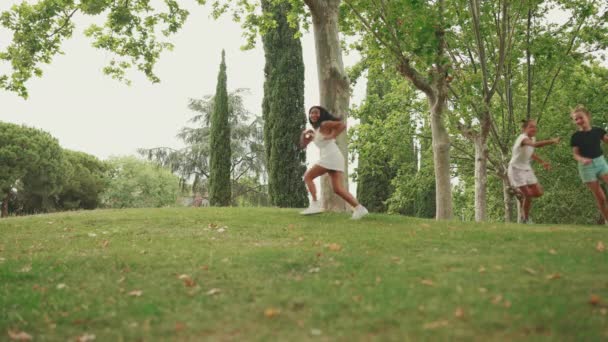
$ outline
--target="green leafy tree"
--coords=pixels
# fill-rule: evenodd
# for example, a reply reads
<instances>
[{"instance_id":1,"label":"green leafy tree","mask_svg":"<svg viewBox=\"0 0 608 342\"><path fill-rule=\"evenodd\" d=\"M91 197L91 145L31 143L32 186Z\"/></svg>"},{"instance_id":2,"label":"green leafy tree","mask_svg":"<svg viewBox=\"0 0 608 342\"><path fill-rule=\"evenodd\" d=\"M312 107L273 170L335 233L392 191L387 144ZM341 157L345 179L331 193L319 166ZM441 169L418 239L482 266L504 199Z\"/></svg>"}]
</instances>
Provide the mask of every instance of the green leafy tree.
<instances>
[{"instance_id":1,"label":"green leafy tree","mask_svg":"<svg viewBox=\"0 0 608 342\"><path fill-rule=\"evenodd\" d=\"M231 156L229 116L225 54L222 50L222 56L214 102L213 113L211 117L210 128L210 163L209 186L209 200L211 205L216 206L229 206L231 203Z\"/></svg>"},{"instance_id":2,"label":"green leafy tree","mask_svg":"<svg viewBox=\"0 0 608 342\"><path fill-rule=\"evenodd\" d=\"M306 125L304 103L304 67L300 40L294 36L299 32L297 28L291 27L287 18L291 5L287 3L274 4L271 0L263 0L262 5L262 10L274 19L275 26L264 33L262 38L266 59L263 107L264 129L264 138L268 168L268 186L271 203L279 207L305 207L308 201L306 190L301 178L306 169L305 164L306 155L304 150L298 149L298 140L300 133Z\"/></svg>"},{"instance_id":3,"label":"green leafy tree","mask_svg":"<svg viewBox=\"0 0 608 342\"><path fill-rule=\"evenodd\" d=\"M109 179L108 186L102 196L102 201L105 206L111 208L126 208L159 207L175 205L177 198L180 193L179 179L168 170L148 161L141 160L134 157L116 157L108 159L109 169Z\"/></svg>"},{"instance_id":4,"label":"green leafy tree","mask_svg":"<svg viewBox=\"0 0 608 342\"><path fill-rule=\"evenodd\" d=\"M393 195L395 188L393 181L400 171L404 179L413 177L417 172L417 150L415 146L416 126L412 113L415 109L416 95L408 84L392 70L388 70L381 64L373 64L371 58L367 58L367 95L361 107L353 111L352 116L360 120L360 124L351 131L351 144L352 152L356 153L358 158L358 166L354 175L357 182L357 197L360 202L365 204L369 210L377 212L386 212L388 208L386 201ZM408 214L413 215L413 211L401 211Z\"/></svg>"},{"instance_id":5,"label":"green leafy tree","mask_svg":"<svg viewBox=\"0 0 608 342\"><path fill-rule=\"evenodd\" d=\"M86 153L68 150L63 150L68 168L64 175L66 179L61 191L57 194L58 208L67 210L74 209L96 209L100 204L100 196L107 186L107 179L108 165L95 157Z\"/></svg>"},{"instance_id":6,"label":"green leafy tree","mask_svg":"<svg viewBox=\"0 0 608 342\"><path fill-rule=\"evenodd\" d=\"M242 204L265 205L269 203L267 189L263 183L267 174L265 165L264 144L262 136L263 125L262 118L250 112L243 105L243 99L246 89L238 89L228 94L229 122L230 126L231 164L232 200L235 205ZM189 120L195 127L187 126L182 128L177 136L186 146L181 149L174 149L166 147L142 148L137 151L144 157L169 169L180 178L180 183L184 191L188 186L194 194L208 194L208 180L210 172L209 160L210 156L210 122L214 106L214 96L208 95L200 99L190 99L189 108L198 113Z\"/></svg>"},{"instance_id":7,"label":"green leafy tree","mask_svg":"<svg viewBox=\"0 0 608 342\"><path fill-rule=\"evenodd\" d=\"M166 37L178 31L182 26L188 15L187 11L180 8L177 0L163 0L164 8L160 9L154 8L148 0L76 0L72 1L41 0L32 4L25 1L0 14L0 25L14 34L12 40L0 54L0 59L9 62L13 73L0 75L0 88L15 92L24 98L28 95L26 83L33 76L42 76L41 64L49 64L56 54L62 53L61 46L64 41L72 36L74 28L74 16L78 14L92 16L106 15L106 22L101 26L93 24L85 31L86 35L92 38L94 47L112 52L116 55L104 69L104 72L119 80L128 81L125 77L125 71L133 67L145 73L152 82L159 82L158 77L154 73L153 68L163 50L173 48L170 43L158 39L159 33Z\"/></svg>"},{"instance_id":8,"label":"green leafy tree","mask_svg":"<svg viewBox=\"0 0 608 342\"><path fill-rule=\"evenodd\" d=\"M34 207L41 211L53 209L53 198L61 189L63 181L62 175L65 167L63 154L57 140L48 133L34 128L7 123L0 122L0 188L3 194L2 211L2 217L6 217L8 213L8 204L13 187L17 187L28 194Z\"/></svg>"}]
</instances>

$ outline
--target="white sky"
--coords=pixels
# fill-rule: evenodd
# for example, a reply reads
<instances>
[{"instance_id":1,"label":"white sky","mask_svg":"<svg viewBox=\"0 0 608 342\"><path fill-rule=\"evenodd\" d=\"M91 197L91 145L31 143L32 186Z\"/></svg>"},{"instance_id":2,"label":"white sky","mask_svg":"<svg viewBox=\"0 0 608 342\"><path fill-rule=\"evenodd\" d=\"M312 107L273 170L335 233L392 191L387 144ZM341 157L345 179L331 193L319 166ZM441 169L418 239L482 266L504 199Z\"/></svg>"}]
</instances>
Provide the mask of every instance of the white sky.
<instances>
[{"instance_id":1,"label":"white sky","mask_svg":"<svg viewBox=\"0 0 608 342\"><path fill-rule=\"evenodd\" d=\"M264 57L261 43L252 51L240 51L244 41L241 28L227 16L216 21L209 17L210 9L190 1L183 4L191 13L182 31L169 39L175 44L175 49L164 53L155 69L162 83L152 85L143 74L136 71L130 72L131 86L118 82L103 74L101 70L112 58L111 54L91 47L91 40L81 34L93 19L82 16L76 17L76 28L73 37L63 44L64 55L57 55L50 65L44 65L44 76L28 81L29 97L26 101L13 93L0 90L0 120L40 128L54 135L63 147L92 154L103 159L113 155L135 154L137 148L162 146L181 147L181 143L175 136L194 113L187 108L188 98L198 98L215 92L221 50L225 48L229 91L239 88L250 88L251 94L244 99L247 110L261 115L264 75ZM319 102L315 53L312 32L302 38L305 67L305 104L307 108ZM359 102L365 93L365 82L358 82L352 102ZM0 30L0 49L4 49L12 37L8 32ZM1 0L0 12L8 9L21 0ZM353 65L359 59L354 56L344 56L345 66ZM0 73L7 72L7 65L0 64ZM315 158L309 154L309 160Z\"/></svg>"}]
</instances>

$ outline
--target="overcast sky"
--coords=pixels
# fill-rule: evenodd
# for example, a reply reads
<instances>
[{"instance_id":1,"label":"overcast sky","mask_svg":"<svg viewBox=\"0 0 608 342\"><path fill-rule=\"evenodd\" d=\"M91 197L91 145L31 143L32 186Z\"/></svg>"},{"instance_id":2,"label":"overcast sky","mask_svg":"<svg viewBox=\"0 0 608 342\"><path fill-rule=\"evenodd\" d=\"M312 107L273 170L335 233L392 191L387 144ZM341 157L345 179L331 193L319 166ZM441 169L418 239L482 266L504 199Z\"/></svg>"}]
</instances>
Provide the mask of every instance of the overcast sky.
<instances>
[{"instance_id":1,"label":"overcast sky","mask_svg":"<svg viewBox=\"0 0 608 342\"><path fill-rule=\"evenodd\" d=\"M0 120L40 128L54 135L63 147L92 154L104 159L112 155L136 154L136 148L164 146L182 147L175 135L194 113L187 108L188 98L199 98L207 94L214 94L222 49L226 49L226 57L229 91L239 88L250 88L251 94L244 98L247 109L260 115L264 77L264 57L261 43L252 51L241 51L244 40L240 26L232 22L228 17L215 21L209 17L210 9L196 4L192 1L180 1L191 13L183 29L169 40L175 44L175 49L164 53L155 69L162 82L158 84L151 84L141 72L133 71L129 75L133 85L127 86L104 75L101 70L112 58L111 54L91 47L91 41L81 33L91 22L90 18L82 16L76 18L76 27L74 36L63 44L64 55L57 55L50 65L44 65L44 77L32 79L28 84L29 98L25 100L12 93L0 91ZM314 43L311 32L302 38L305 67L305 104L307 108L319 102ZM0 31L0 50L4 49L12 37L7 31ZM360 82L354 92L353 102L359 102L364 92L364 82ZM21 0L1 0L0 12L8 9ZM344 56L345 66L352 65L357 62L357 56ZM0 64L0 73L7 73L7 65Z\"/></svg>"}]
</instances>

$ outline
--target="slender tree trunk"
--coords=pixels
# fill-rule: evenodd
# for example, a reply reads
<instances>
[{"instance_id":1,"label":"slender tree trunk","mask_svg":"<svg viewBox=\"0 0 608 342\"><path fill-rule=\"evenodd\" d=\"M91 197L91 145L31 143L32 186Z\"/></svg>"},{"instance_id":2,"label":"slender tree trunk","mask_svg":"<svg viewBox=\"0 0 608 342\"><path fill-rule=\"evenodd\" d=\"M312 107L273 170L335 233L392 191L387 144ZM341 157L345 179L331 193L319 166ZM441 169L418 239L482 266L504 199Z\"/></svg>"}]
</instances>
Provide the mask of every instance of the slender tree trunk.
<instances>
[{"instance_id":1,"label":"slender tree trunk","mask_svg":"<svg viewBox=\"0 0 608 342\"><path fill-rule=\"evenodd\" d=\"M350 87L348 77L344 69L342 58L342 52L339 37L338 21L340 0L304 0L309 8L312 18L315 43L316 50L320 97L320 104L325 107L333 114L341 118L346 122L350 98ZM334 194L328 175L322 177L321 184L321 190L323 205L326 210L335 211L345 211L348 205L339 197ZM346 131L335 139L345 158L343 181L344 188L348 189L348 159L347 138Z\"/></svg>"},{"instance_id":2,"label":"slender tree trunk","mask_svg":"<svg viewBox=\"0 0 608 342\"><path fill-rule=\"evenodd\" d=\"M8 217L8 205L10 197L10 192L6 194L6 195L2 202L1 217L3 218Z\"/></svg>"},{"instance_id":3,"label":"slender tree trunk","mask_svg":"<svg viewBox=\"0 0 608 342\"><path fill-rule=\"evenodd\" d=\"M429 97L430 110L431 114L431 126L433 155L435 176L436 190L436 219L451 219L453 214L451 188L450 155L449 156L450 142L448 133L443 121L443 114L445 110L447 97L445 91L438 89L438 95L434 101L432 97Z\"/></svg>"},{"instance_id":4,"label":"slender tree trunk","mask_svg":"<svg viewBox=\"0 0 608 342\"><path fill-rule=\"evenodd\" d=\"M514 212L513 203L513 197L511 191L510 184L505 174L502 178L503 184L503 190L504 212L504 218L505 222L512 222Z\"/></svg>"},{"instance_id":5,"label":"slender tree trunk","mask_svg":"<svg viewBox=\"0 0 608 342\"><path fill-rule=\"evenodd\" d=\"M487 217L487 169L489 150L488 152L487 136L482 133L474 140L475 160L474 174L475 184L475 198L474 202L475 208L475 222L481 222L486 221Z\"/></svg>"},{"instance_id":6,"label":"slender tree trunk","mask_svg":"<svg viewBox=\"0 0 608 342\"><path fill-rule=\"evenodd\" d=\"M526 41L526 52L527 74L527 96L526 119L530 120L531 115L532 89L532 71L531 54L530 47L531 27L532 13L532 9L529 9L528 12L527 24Z\"/></svg>"}]
</instances>

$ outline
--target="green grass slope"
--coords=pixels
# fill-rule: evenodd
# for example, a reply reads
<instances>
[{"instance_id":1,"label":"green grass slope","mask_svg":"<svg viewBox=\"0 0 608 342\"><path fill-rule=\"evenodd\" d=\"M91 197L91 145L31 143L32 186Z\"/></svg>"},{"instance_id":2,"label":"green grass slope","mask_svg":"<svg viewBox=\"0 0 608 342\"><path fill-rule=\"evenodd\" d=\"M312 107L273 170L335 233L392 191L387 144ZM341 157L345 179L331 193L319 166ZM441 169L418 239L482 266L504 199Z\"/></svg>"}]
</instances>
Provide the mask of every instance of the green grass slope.
<instances>
[{"instance_id":1,"label":"green grass slope","mask_svg":"<svg viewBox=\"0 0 608 342\"><path fill-rule=\"evenodd\" d=\"M431 221L398 216L372 215L354 223L346 214L327 214L303 218L294 210L267 208L182 208L176 209L106 210L3 219L0 223L0 341L26 332L36 340L63 341L96 337L96 341L217 340L377 340L388 341L461 340L608 340L608 253L601 246L608 243L608 230L601 227L485 224Z\"/></svg>"}]
</instances>

